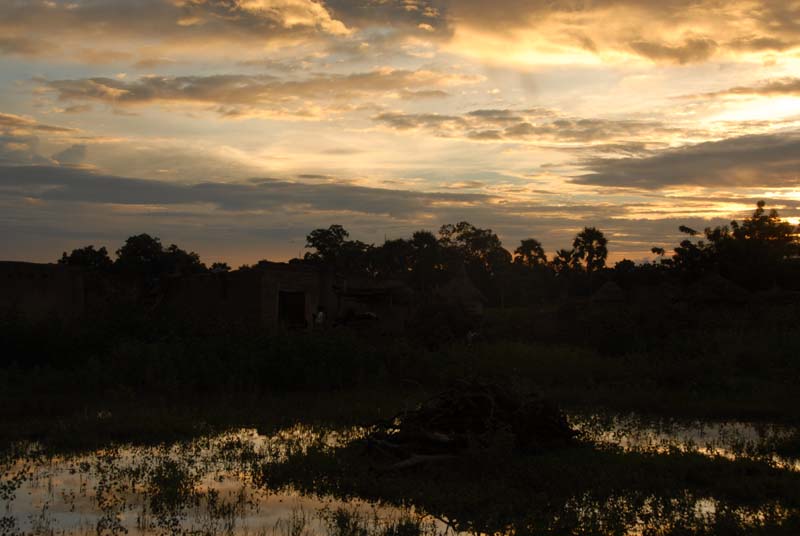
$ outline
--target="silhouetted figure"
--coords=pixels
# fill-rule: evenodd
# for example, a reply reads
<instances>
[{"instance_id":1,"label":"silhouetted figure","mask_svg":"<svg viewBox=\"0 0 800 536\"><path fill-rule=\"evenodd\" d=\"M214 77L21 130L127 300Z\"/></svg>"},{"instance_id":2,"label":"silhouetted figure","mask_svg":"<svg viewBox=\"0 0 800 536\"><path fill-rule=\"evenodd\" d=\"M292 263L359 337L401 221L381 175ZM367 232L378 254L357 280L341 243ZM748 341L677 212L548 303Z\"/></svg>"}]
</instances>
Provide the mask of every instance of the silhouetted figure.
<instances>
[{"instance_id":1,"label":"silhouetted figure","mask_svg":"<svg viewBox=\"0 0 800 536\"><path fill-rule=\"evenodd\" d=\"M325 328L327 320L327 317L324 306L319 306L317 310L313 316L313 329L320 330Z\"/></svg>"}]
</instances>

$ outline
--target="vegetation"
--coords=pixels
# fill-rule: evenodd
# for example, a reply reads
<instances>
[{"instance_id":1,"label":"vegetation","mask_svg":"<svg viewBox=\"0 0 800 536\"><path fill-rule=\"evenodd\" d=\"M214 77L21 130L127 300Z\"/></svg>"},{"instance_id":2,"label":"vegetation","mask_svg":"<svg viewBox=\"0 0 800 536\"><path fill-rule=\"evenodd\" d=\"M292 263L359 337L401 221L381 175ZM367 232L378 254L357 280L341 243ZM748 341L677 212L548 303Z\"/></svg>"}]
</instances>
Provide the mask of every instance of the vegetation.
<instances>
[{"instance_id":1,"label":"vegetation","mask_svg":"<svg viewBox=\"0 0 800 536\"><path fill-rule=\"evenodd\" d=\"M332 270L370 277L403 279L422 296L409 331L402 340L383 341L343 329L310 334L264 333L231 321L188 319L121 298L77 327L50 319L32 325L10 314L0 318L0 383L10 408L44 390L68 398L78 384L83 398L97 398L114 391L173 397L234 392L256 395L292 391L330 391L385 385L401 389L410 382L436 390L457 376L500 376L500 380L531 381L566 405L601 404L625 410L669 411L670 404L680 413L796 419L797 399L790 386L800 378L797 301L739 297L727 286L712 292L709 274L727 275L756 289L777 283L790 287L796 283L798 242L794 229L761 203L751 217L727 227L705 230L706 240L685 239L669 260L662 250L660 263L638 265L626 260L605 269L608 242L600 231L589 226L577 235L572 247L549 262L538 240L524 240L511 256L493 232L464 222L443 226L437 236L425 231L377 247L352 240L340 225L314 231L308 235L309 254L295 262L325 265ZM206 271L198 256L144 234L130 237L110 261L106 248L89 246L63 255L61 262L118 276L141 277L152 284L166 274ZM433 310L426 298L459 267L465 267L472 278L501 308L489 308L479 338L467 347L457 331L448 339L447 315ZM626 293L623 303L582 299L609 281ZM215 263L212 270L227 271L225 263Z\"/></svg>"},{"instance_id":2,"label":"vegetation","mask_svg":"<svg viewBox=\"0 0 800 536\"><path fill-rule=\"evenodd\" d=\"M202 272L208 270L196 253L184 251L174 244L164 248L159 239L146 234L140 234L128 238L123 246L116 251L116 259L112 261L105 246L97 249L92 245L73 250L69 255L64 252L58 262L65 265L80 267L98 272L111 273L133 274L148 279L156 278L169 274L189 274ZM223 263L216 263L211 267L218 269L228 265Z\"/></svg>"},{"instance_id":3,"label":"vegetation","mask_svg":"<svg viewBox=\"0 0 800 536\"><path fill-rule=\"evenodd\" d=\"M587 444L532 456L513 455L501 443L489 451L430 464L424 471L409 471L380 474L364 462L363 447L357 442L343 448L314 443L309 447L291 449L286 459L264 462L254 474L257 484L284 490L288 483L308 494L323 494L337 498L358 497L393 505L411 504L449 522L456 530L485 533L568 534L626 534L633 530L646 534L792 534L798 529L798 474L751 460L734 461L707 457L695 452L683 453L676 450L665 453L633 451Z\"/></svg>"},{"instance_id":4,"label":"vegetation","mask_svg":"<svg viewBox=\"0 0 800 536\"><path fill-rule=\"evenodd\" d=\"M761 289L789 283L789 278L796 274L798 257L800 253L799 229L780 219L777 210L766 211L764 202L760 201L751 217L740 222L732 221L730 225L706 229L703 233L704 239L694 240L700 233L683 225L679 230L689 236L676 247L673 257L661 259L661 265L693 278L712 272L717 273L751 289ZM654 247L653 252L663 256L665 251Z\"/></svg>"},{"instance_id":5,"label":"vegetation","mask_svg":"<svg viewBox=\"0 0 800 536\"><path fill-rule=\"evenodd\" d=\"M436 536L441 527L504 534L795 534L800 527L797 473L786 469L800 457L800 303L793 292L800 282L798 231L760 203L749 219L701 232L681 228L687 236L670 254L656 247L657 262L606 265L610 242L594 227L584 227L570 246L549 259L539 241L525 238L511 254L492 231L463 222L385 242L382 246L352 240L344 228L335 225L306 237L309 253L293 261L345 276L403 281L416 294L411 329L390 340L343 327L309 332L266 332L223 318L195 318L152 306L147 300L110 293L109 306L78 325L49 318L36 323L11 314L0 317L0 497L8 506L28 481L33 489L49 489L32 476L48 470L70 471L93 485L93 507L101 512L92 533L124 533L122 512L136 512L137 530L176 533L227 533L260 507L257 492L324 497L328 506L312 515L296 510L273 526L271 536ZM105 247L77 248L58 262L91 271L96 281L138 281L149 298L168 277L230 270L224 262L206 267L195 253L163 245L157 237L132 235L111 259ZM634 436L618 426L619 415L656 415L666 419L732 419L781 424L785 432L761 436L756 443L735 440L706 451L685 442L640 450L623 445ZM437 289L464 271L490 303L477 333L467 338L451 318L455 313L436 303ZM392 464L364 455L366 436L411 454ZM238 437L217 433L244 427L268 432L263 451ZM55 470L52 454L92 451L89 459ZM47 503L31 518L31 531L54 533ZM243 484L234 498L208 483L234 474ZM395 517L385 518L359 509L359 501L390 508ZM0 532L22 533L17 518L0 517ZM118 443L152 444L156 446L122 455ZM560 437L555 448L520 448ZM522 420L494 412L508 405ZM537 393L530 399L515 399L513 392ZM442 433L452 444L442 457ZM260 270L267 260L241 270Z\"/></svg>"},{"instance_id":6,"label":"vegetation","mask_svg":"<svg viewBox=\"0 0 800 536\"><path fill-rule=\"evenodd\" d=\"M443 225L436 234L424 230L416 232L408 239L394 239L377 246L349 239L349 232L339 225L313 230L307 237L306 247L311 251L289 263L315 265L342 275L367 278L401 280L425 296L463 268L492 306L526 306L554 301L557 297L589 295L609 280L626 287L633 285L691 284L711 275L718 275L748 290L763 290L773 288L800 289L800 229L781 219L776 210L767 210L761 201L753 214L741 221L699 232L686 226L679 227L687 236L668 257L665 248L653 247L658 259L651 263L638 264L624 259L611 268L606 266L610 243L601 230L587 226L575 236L571 249L559 249L550 260L536 238L523 239L512 255L492 230L479 228L467 222ZM218 262L207 268L196 253L184 251L174 244L164 248L158 238L143 234L130 237L111 260L105 247L87 246L62 255L59 263L86 268L97 272L134 276L152 284L165 276L231 270L227 264ZM267 260L240 269L260 268Z\"/></svg>"}]
</instances>

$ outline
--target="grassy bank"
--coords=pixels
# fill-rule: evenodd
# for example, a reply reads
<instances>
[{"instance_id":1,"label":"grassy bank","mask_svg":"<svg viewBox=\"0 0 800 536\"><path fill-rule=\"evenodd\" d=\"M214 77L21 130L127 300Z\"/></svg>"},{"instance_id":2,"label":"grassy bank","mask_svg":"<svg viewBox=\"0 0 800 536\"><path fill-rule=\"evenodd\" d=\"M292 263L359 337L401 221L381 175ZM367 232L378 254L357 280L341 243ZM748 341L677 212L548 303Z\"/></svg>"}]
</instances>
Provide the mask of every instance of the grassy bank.
<instances>
[{"instance_id":1,"label":"grassy bank","mask_svg":"<svg viewBox=\"0 0 800 536\"><path fill-rule=\"evenodd\" d=\"M493 534L628 534L632 532L653 535L706 534L796 534L800 524L797 512L800 505L800 476L795 472L780 470L760 461L712 458L696 453L626 452L616 448L600 448L589 443L530 456L509 452L503 445L426 465L423 471L387 472L369 456L365 445L357 442L341 449L323 445L294 449L286 459L256 465L254 476L256 483L274 490L289 487L308 494L328 495L339 498L358 498L397 506L412 505L450 523L456 530Z\"/></svg>"},{"instance_id":2,"label":"grassy bank","mask_svg":"<svg viewBox=\"0 0 800 536\"><path fill-rule=\"evenodd\" d=\"M337 328L325 332L267 334L232 325L189 325L173 319L153 318L140 312L126 311L76 327L51 322L29 325L7 317L0 324L0 416L5 424L0 434L4 442L23 437L80 442L79 436L136 439L192 434L206 426L219 428L291 419L352 424L383 417L450 384L454 379L476 377L522 388L539 390L570 411L604 410L689 418L800 422L800 329L796 304L761 305L743 308L707 308L673 317L670 309L642 319L642 310L630 307L606 314L600 309L546 315L551 325L530 309L492 310L488 316L481 341L425 347L413 338L377 339Z\"/></svg>"}]
</instances>

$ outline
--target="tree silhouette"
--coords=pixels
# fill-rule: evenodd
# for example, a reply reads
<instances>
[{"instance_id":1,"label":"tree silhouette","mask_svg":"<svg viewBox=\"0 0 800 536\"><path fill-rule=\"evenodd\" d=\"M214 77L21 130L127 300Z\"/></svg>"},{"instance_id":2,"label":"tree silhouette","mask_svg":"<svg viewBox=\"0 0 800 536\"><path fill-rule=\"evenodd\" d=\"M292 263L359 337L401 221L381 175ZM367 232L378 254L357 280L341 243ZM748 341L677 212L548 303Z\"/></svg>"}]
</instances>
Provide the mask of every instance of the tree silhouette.
<instances>
[{"instance_id":1,"label":"tree silhouette","mask_svg":"<svg viewBox=\"0 0 800 536\"><path fill-rule=\"evenodd\" d=\"M574 258L585 263L585 267L588 272L592 272L604 268L606 259L608 254L607 245L607 240L601 231L594 227L585 227L581 232L577 234L573 242Z\"/></svg>"},{"instance_id":2,"label":"tree silhouette","mask_svg":"<svg viewBox=\"0 0 800 536\"><path fill-rule=\"evenodd\" d=\"M708 243L704 252L709 263L723 275L751 288L764 288L775 285L786 260L795 257L800 251L794 226L788 222L781 220L777 210L766 211L764 201L759 201L752 215L741 222L733 221L728 225L704 230Z\"/></svg>"},{"instance_id":3,"label":"tree silhouette","mask_svg":"<svg viewBox=\"0 0 800 536\"><path fill-rule=\"evenodd\" d=\"M502 243L497 235L490 229L483 229L476 227L468 222L464 221L455 224L447 224L442 226L439 231L439 243L445 249L456 253L469 264L473 263L482 265L486 271L491 273L497 266L497 262L502 263L510 259L510 254L502 248Z\"/></svg>"},{"instance_id":4,"label":"tree silhouette","mask_svg":"<svg viewBox=\"0 0 800 536\"><path fill-rule=\"evenodd\" d=\"M412 281L416 287L422 290L429 290L431 286L436 282L443 271L443 259L442 250L436 237L431 231L421 230L413 233L412 238L408 241L411 251L411 258L410 260Z\"/></svg>"},{"instance_id":5,"label":"tree silhouette","mask_svg":"<svg viewBox=\"0 0 800 536\"><path fill-rule=\"evenodd\" d=\"M165 251L162 257L163 273L178 275L182 275L205 272L207 270L205 265L201 262L198 254L194 252L188 252L180 248L176 244L171 244Z\"/></svg>"},{"instance_id":6,"label":"tree silhouette","mask_svg":"<svg viewBox=\"0 0 800 536\"><path fill-rule=\"evenodd\" d=\"M160 262L164 252L160 239L156 237L152 237L148 234L143 233L129 237L121 248L116 251L117 258L115 262L115 267L123 272L153 275L161 271Z\"/></svg>"},{"instance_id":7,"label":"tree silhouette","mask_svg":"<svg viewBox=\"0 0 800 536\"><path fill-rule=\"evenodd\" d=\"M317 229L310 232L306 239L306 248L312 248L316 251L306 253L304 257L307 260L327 264L334 265L338 256L341 254L342 247L350 234L340 225L333 224L326 229Z\"/></svg>"},{"instance_id":8,"label":"tree silhouette","mask_svg":"<svg viewBox=\"0 0 800 536\"><path fill-rule=\"evenodd\" d=\"M759 201L752 215L740 223L734 220L728 225L704 229L701 239L696 239L700 232L683 225L678 229L689 236L675 248L671 260L661 260L664 266L671 266L688 276L696 278L707 272L717 273L749 288L765 288L776 285L781 275L788 267L787 261L794 259L800 254L800 243L798 239L798 229L790 223L781 219L777 210L766 211L764 201ZM653 248L653 252L664 255L663 248Z\"/></svg>"},{"instance_id":9,"label":"tree silhouette","mask_svg":"<svg viewBox=\"0 0 800 536\"><path fill-rule=\"evenodd\" d=\"M625 273L629 273L635 271L636 267L635 262L629 259L624 259L617 262L614 267L614 271Z\"/></svg>"},{"instance_id":10,"label":"tree silhouette","mask_svg":"<svg viewBox=\"0 0 800 536\"><path fill-rule=\"evenodd\" d=\"M410 242L404 239L395 239L391 240L386 240L383 245L379 247L371 248L369 252L369 262L371 275L378 277L404 278L408 276L412 268L413 258L413 248Z\"/></svg>"},{"instance_id":11,"label":"tree silhouette","mask_svg":"<svg viewBox=\"0 0 800 536\"><path fill-rule=\"evenodd\" d=\"M106 248L102 247L95 249L94 245L90 245L83 248L75 249L68 255L64 251L60 260L58 260L58 264L80 267L96 271L107 272L112 268L113 262L109 256Z\"/></svg>"},{"instance_id":12,"label":"tree silhouette","mask_svg":"<svg viewBox=\"0 0 800 536\"><path fill-rule=\"evenodd\" d=\"M700 273L713 264L712 252L703 240L694 241L688 238L681 241L679 245L674 249L674 254L672 260L675 268L687 274L696 275ZM680 225L679 231L692 237L696 236L698 232L686 226Z\"/></svg>"},{"instance_id":13,"label":"tree silhouette","mask_svg":"<svg viewBox=\"0 0 800 536\"><path fill-rule=\"evenodd\" d=\"M225 262L215 262L210 266L210 271L214 273L220 273L229 272L231 269L229 265Z\"/></svg>"},{"instance_id":14,"label":"tree silhouette","mask_svg":"<svg viewBox=\"0 0 800 536\"><path fill-rule=\"evenodd\" d=\"M543 266L547 264L547 257L540 242L536 239L530 238L521 241L520 246L515 249L513 262L522 266L531 267Z\"/></svg>"},{"instance_id":15,"label":"tree silhouette","mask_svg":"<svg viewBox=\"0 0 800 536\"><path fill-rule=\"evenodd\" d=\"M777 210L772 208L767 214L765 207L765 201L759 201L755 210L751 217L744 219L740 225L735 221L730 222L734 239L750 241L754 244L758 244L765 249L765 253L774 258L784 259L798 254L797 234L800 228L796 228L790 223L781 219Z\"/></svg>"},{"instance_id":16,"label":"tree silhouette","mask_svg":"<svg viewBox=\"0 0 800 536\"><path fill-rule=\"evenodd\" d=\"M204 272L207 267L201 262L198 253L183 250L174 244L165 249L158 238L145 234L140 234L129 237L121 248L116 251L117 257L114 268L121 272L156 278L166 275L181 275Z\"/></svg>"},{"instance_id":17,"label":"tree silhouette","mask_svg":"<svg viewBox=\"0 0 800 536\"><path fill-rule=\"evenodd\" d=\"M347 240L349 233L340 225L332 225L325 229L316 229L307 236L306 248L314 248L313 252L305 253L304 261L326 266L339 272L363 275L370 275L370 253L374 246L358 241Z\"/></svg>"},{"instance_id":18,"label":"tree silhouette","mask_svg":"<svg viewBox=\"0 0 800 536\"><path fill-rule=\"evenodd\" d=\"M552 261L552 268L557 273L564 273L576 267L574 250L560 249L556 253Z\"/></svg>"}]
</instances>

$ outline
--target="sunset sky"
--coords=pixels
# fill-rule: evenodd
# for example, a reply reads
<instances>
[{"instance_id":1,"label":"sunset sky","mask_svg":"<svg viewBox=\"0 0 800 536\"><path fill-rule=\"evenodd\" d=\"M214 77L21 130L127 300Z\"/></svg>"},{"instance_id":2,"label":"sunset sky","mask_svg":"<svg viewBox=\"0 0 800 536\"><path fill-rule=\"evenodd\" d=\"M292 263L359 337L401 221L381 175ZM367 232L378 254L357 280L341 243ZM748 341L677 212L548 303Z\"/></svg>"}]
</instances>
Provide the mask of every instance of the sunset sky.
<instances>
[{"instance_id":1,"label":"sunset sky","mask_svg":"<svg viewBox=\"0 0 800 536\"><path fill-rule=\"evenodd\" d=\"M549 253L566 246L581 227L594 224L607 234L611 258L651 259L650 247L675 245L680 223L700 228L745 216L761 198L796 224L800 217L800 0L358 0L1 0L0 5L0 260L54 261L62 251L92 243L116 249L128 235L146 232L199 253L205 262L250 263L262 258L280 261L302 253L308 231L338 222L361 241L378 243L462 220L496 231L510 251L525 237L539 238Z\"/></svg>"}]
</instances>

